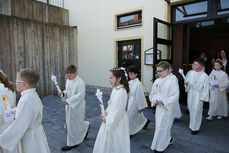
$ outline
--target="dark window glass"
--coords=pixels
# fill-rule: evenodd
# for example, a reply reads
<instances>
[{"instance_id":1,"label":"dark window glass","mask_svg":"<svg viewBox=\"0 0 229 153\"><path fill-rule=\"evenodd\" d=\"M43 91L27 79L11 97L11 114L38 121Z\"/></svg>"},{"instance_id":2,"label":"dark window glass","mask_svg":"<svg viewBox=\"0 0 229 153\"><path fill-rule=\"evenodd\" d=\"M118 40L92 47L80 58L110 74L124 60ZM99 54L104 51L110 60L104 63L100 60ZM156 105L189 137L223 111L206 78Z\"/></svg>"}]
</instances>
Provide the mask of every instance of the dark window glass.
<instances>
[{"instance_id":1,"label":"dark window glass","mask_svg":"<svg viewBox=\"0 0 229 153\"><path fill-rule=\"evenodd\" d=\"M126 68L131 65L135 65L137 66L139 70L138 77L141 78L141 39L136 39L138 40L132 40L120 41L116 44L118 44L118 66L120 67L124 67Z\"/></svg>"},{"instance_id":2,"label":"dark window glass","mask_svg":"<svg viewBox=\"0 0 229 153\"><path fill-rule=\"evenodd\" d=\"M118 23L117 27L118 29L131 27L136 26L141 26L142 22L142 11L137 11L139 12L136 12L129 14L117 16L117 23Z\"/></svg>"},{"instance_id":3,"label":"dark window glass","mask_svg":"<svg viewBox=\"0 0 229 153\"><path fill-rule=\"evenodd\" d=\"M217 15L228 14L229 14L229 0L216 0L218 1L217 8Z\"/></svg>"},{"instance_id":4,"label":"dark window glass","mask_svg":"<svg viewBox=\"0 0 229 153\"><path fill-rule=\"evenodd\" d=\"M180 5L175 8L175 17L176 19L174 20L179 21L193 19L205 17L207 17L207 11L208 1L203 1L199 2L190 4L184 4Z\"/></svg>"}]
</instances>

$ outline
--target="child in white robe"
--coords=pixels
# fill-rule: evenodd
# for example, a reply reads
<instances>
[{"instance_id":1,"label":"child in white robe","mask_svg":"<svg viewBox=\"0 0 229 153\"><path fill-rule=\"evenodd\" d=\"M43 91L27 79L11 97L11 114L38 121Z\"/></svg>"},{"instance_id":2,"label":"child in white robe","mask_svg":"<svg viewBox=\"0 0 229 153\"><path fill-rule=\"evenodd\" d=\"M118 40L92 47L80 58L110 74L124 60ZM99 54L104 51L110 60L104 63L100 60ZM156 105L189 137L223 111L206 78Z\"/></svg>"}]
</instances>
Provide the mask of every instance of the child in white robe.
<instances>
[{"instance_id":1,"label":"child in white robe","mask_svg":"<svg viewBox=\"0 0 229 153\"><path fill-rule=\"evenodd\" d=\"M168 146L168 145L173 143L171 136L171 129L174 119L174 106L177 101L178 101L179 95L179 87L178 82L174 80L174 78L169 75L170 64L169 63L165 61L161 61L157 66L157 73L159 77L154 83L152 87L152 90L149 96L149 98L151 102L151 107L156 106L156 115L155 113L156 126L153 141L151 147L151 149L158 153L163 153Z\"/></svg>"},{"instance_id":2,"label":"child in white robe","mask_svg":"<svg viewBox=\"0 0 229 153\"><path fill-rule=\"evenodd\" d=\"M182 115L179 102L178 100L175 104L174 109L174 119L181 119ZM174 82L175 80L178 84L178 80L176 76L172 73L173 71L172 65L169 70L169 75L170 75L173 80L174 78Z\"/></svg>"},{"instance_id":3,"label":"child in white robe","mask_svg":"<svg viewBox=\"0 0 229 153\"><path fill-rule=\"evenodd\" d=\"M0 69L0 88L8 88L7 97L8 101L9 101L8 105L10 105L7 107L11 108L15 108L16 104L16 95L14 87L14 86L10 81L9 82L7 77ZM1 105L2 105L2 106L1 109L2 110L0 114L0 134L9 126L11 122L8 122L4 121L3 115L5 111L7 106L3 102Z\"/></svg>"},{"instance_id":4,"label":"child in white robe","mask_svg":"<svg viewBox=\"0 0 229 153\"><path fill-rule=\"evenodd\" d=\"M0 146L5 149L13 153L50 153L49 147L47 141L46 136L41 123L42 121L43 106L40 99L35 90L35 87L39 79L39 75L36 71L29 69L23 69L17 73L16 88L18 92L21 92L21 97L18 103L16 113L15 119L10 125L0 136Z\"/></svg>"},{"instance_id":5,"label":"child in white robe","mask_svg":"<svg viewBox=\"0 0 229 153\"><path fill-rule=\"evenodd\" d=\"M16 95L15 91L14 86L8 79L6 75L4 74L2 70L0 70L0 88L8 88L7 97L7 98L9 102L8 104L7 104L9 108L15 108L16 104ZM13 122L11 121L7 121L7 123L4 119L4 113L7 108L6 104L2 101L0 103L0 134ZM7 153L8 151L4 149L2 149L2 151L3 153Z\"/></svg>"},{"instance_id":6,"label":"child in white robe","mask_svg":"<svg viewBox=\"0 0 229 153\"><path fill-rule=\"evenodd\" d=\"M210 80L210 105L208 113L209 116L205 119L212 120L213 118L213 116L217 116L217 119L222 119L222 117L227 117L228 115L228 101L226 89L227 89L229 83L228 76L222 69L223 69L223 64L219 61L215 61L214 65L214 69L209 76Z\"/></svg>"},{"instance_id":7,"label":"child in white robe","mask_svg":"<svg viewBox=\"0 0 229 153\"><path fill-rule=\"evenodd\" d=\"M202 119L203 103L209 101L209 80L208 76L204 71L203 73L202 69L204 65L204 61L199 59L195 59L193 65L193 69L186 78L185 87L185 89L188 94L188 98L187 102L190 115L190 120L189 127L191 130L191 134L195 135L198 134L201 125Z\"/></svg>"},{"instance_id":8,"label":"child in white robe","mask_svg":"<svg viewBox=\"0 0 229 153\"><path fill-rule=\"evenodd\" d=\"M129 127L129 123L126 111L125 110L127 103L128 93L129 91L128 82L122 69L112 69L110 72L109 78L109 82L110 82L113 88L110 98L108 102L108 106L106 110L106 115L104 116L101 115L102 124L101 124L96 140L93 151L93 153L130 153L130 148Z\"/></svg>"},{"instance_id":9,"label":"child in white robe","mask_svg":"<svg viewBox=\"0 0 229 153\"><path fill-rule=\"evenodd\" d=\"M127 113L129 121L129 129L130 135L134 135L140 131L142 129L146 129L148 125L150 122L151 121L144 117L143 110L146 106L147 108L147 103L145 98L143 86L142 84L137 77L138 73L138 68L134 65L130 66L127 69L129 77L131 80L129 81L129 85L130 91L128 100Z\"/></svg>"},{"instance_id":10,"label":"child in white robe","mask_svg":"<svg viewBox=\"0 0 229 153\"><path fill-rule=\"evenodd\" d=\"M64 95L65 99L63 101L64 106L65 104L66 117L67 137L67 146L62 147L61 150L64 151L70 150L78 146L87 136L88 135L89 123L88 121L85 121L85 84L83 80L77 75L76 70L76 66L71 64L66 67L64 71L67 79L66 84L66 89L61 93ZM59 96L61 96L60 92L59 94L58 92Z\"/></svg>"}]
</instances>

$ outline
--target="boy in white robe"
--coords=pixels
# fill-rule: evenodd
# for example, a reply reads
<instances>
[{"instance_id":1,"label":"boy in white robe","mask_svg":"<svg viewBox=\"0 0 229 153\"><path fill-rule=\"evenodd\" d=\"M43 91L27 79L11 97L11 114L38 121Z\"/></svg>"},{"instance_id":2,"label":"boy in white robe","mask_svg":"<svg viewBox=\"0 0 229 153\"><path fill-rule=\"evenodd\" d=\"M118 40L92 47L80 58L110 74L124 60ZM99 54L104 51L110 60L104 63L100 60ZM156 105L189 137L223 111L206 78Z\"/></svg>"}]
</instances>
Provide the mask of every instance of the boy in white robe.
<instances>
[{"instance_id":1,"label":"boy in white robe","mask_svg":"<svg viewBox=\"0 0 229 153\"><path fill-rule=\"evenodd\" d=\"M40 99L35 90L35 86L39 79L39 75L36 71L29 69L24 69L17 73L17 77L16 84L17 91L21 92L21 97L18 103L16 113L15 119L12 123L0 136L0 146L5 149L13 153L50 153L49 147L47 141L46 136L41 123L42 121L43 106Z\"/></svg>"},{"instance_id":2,"label":"boy in white robe","mask_svg":"<svg viewBox=\"0 0 229 153\"><path fill-rule=\"evenodd\" d=\"M129 121L129 131L131 136L136 134L137 133L142 129L146 129L148 125L150 122L150 120L144 117L143 110L146 106L147 108L147 103L145 98L143 86L142 84L137 77L138 73L138 70L136 66L134 65L131 66L129 66L127 71L130 79L129 84L130 91L128 100L127 113Z\"/></svg>"},{"instance_id":3,"label":"boy in white robe","mask_svg":"<svg viewBox=\"0 0 229 153\"><path fill-rule=\"evenodd\" d=\"M174 119L174 106L177 101L178 101L179 95L179 87L178 82L174 80L174 78L169 75L170 64L168 62L162 61L158 64L157 69L157 73L159 77L159 79L155 80L154 85L153 83L151 94L150 92L149 98L151 102L152 107L156 105L156 115L155 113L156 126L153 141L151 147L151 149L158 153L163 153L168 146L168 145L173 143L171 136L171 129Z\"/></svg>"},{"instance_id":4,"label":"boy in white robe","mask_svg":"<svg viewBox=\"0 0 229 153\"><path fill-rule=\"evenodd\" d=\"M66 89L61 93L64 95L65 99L63 101L64 106L65 104L66 117L67 137L67 146L62 147L61 150L64 151L70 150L78 146L87 136L88 135L89 123L88 121L85 121L85 84L83 80L78 76L77 75L76 70L76 66L71 64L65 68L65 74L67 79L66 84ZM62 95L58 93L60 97Z\"/></svg>"},{"instance_id":5,"label":"boy in white robe","mask_svg":"<svg viewBox=\"0 0 229 153\"><path fill-rule=\"evenodd\" d=\"M222 119L222 117L227 117L228 115L228 101L226 89L227 89L229 83L228 76L222 69L223 68L223 64L219 61L215 61L214 65L214 69L209 76L210 80L210 105L208 113L209 116L205 119L212 120L213 118L213 116L217 116L217 119Z\"/></svg>"},{"instance_id":6,"label":"boy in white robe","mask_svg":"<svg viewBox=\"0 0 229 153\"><path fill-rule=\"evenodd\" d=\"M129 123L126 111L125 110L127 103L128 93L129 91L128 82L124 74L124 71L120 69L112 69L110 72L109 78L109 82L110 82L113 88L110 98L108 102L108 106L106 110L106 115L104 116L101 115L102 124L101 124L96 140L93 151L93 153L130 153L130 146L129 127Z\"/></svg>"},{"instance_id":7,"label":"boy in white robe","mask_svg":"<svg viewBox=\"0 0 229 153\"><path fill-rule=\"evenodd\" d=\"M203 103L209 101L209 79L206 73L202 71L202 69L204 65L204 61L199 59L195 60L194 59L193 68L193 69L186 78L185 87L185 89L188 94L188 98L187 102L190 115L190 122L189 127L191 130L191 134L195 134L194 135L198 134L201 125L202 119Z\"/></svg>"}]
</instances>

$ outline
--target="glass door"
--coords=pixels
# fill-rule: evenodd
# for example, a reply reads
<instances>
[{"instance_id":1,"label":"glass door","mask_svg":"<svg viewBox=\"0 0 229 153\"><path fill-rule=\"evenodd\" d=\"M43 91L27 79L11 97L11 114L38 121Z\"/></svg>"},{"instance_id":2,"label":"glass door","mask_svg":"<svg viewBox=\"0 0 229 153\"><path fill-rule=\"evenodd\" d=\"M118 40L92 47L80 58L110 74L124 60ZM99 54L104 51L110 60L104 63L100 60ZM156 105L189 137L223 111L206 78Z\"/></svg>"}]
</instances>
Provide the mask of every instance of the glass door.
<instances>
[{"instance_id":1,"label":"glass door","mask_svg":"<svg viewBox=\"0 0 229 153\"><path fill-rule=\"evenodd\" d=\"M159 50L161 56L156 56L157 52L154 52L153 53L153 80L157 79L156 78L156 64L163 60L163 61L167 61L171 63L172 63L172 31L171 27L172 28L171 24L162 20L155 18L154 17L154 21L153 38L153 43L154 41L153 49L154 51L157 50L157 51Z\"/></svg>"}]
</instances>

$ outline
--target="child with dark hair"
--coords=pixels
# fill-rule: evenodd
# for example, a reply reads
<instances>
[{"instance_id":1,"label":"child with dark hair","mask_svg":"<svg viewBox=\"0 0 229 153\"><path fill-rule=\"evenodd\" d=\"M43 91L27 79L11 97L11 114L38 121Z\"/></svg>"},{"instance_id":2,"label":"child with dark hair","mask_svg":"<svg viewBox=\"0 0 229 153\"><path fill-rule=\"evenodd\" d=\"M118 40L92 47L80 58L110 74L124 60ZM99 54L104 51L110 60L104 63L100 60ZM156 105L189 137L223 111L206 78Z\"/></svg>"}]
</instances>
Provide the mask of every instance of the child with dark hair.
<instances>
[{"instance_id":1,"label":"child with dark hair","mask_svg":"<svg viewBox=\"0 0 229 153\"><path fill-rule=\"evenodd\" d=\"M110 98L108 102L108 106L106 110L106 114L105 116L101 116L102 123L99 130L94 147L93 152L94 153L130 153L130 147L129 128L129 124L127 114L125 110L127 103L127 101L129 90L128 82L125 75L125 71L123 69L117 68L113 68L115 69L110 70L109 79L109 81L113 88Z\"/></svg>"},{"instance_id":2,"label":"child with dark hair","mask_svg":"<svg viewBox=\"0 0 229 153\"><path fill-rule=\"evenodd\" d=\"M142 129L146 129L148 125L150 122L151 121L144 117L143 110L146 106L147 108L147 103L145 98L143 86L142 84L137 77L138 75L138 68L134 65L130 66L127 69L129 77L131 80L129 81L129 85L130 91L128 101L127 113L129 121L129 129L130 135L134 135L140 131Z\"/></svg>"},{"instance_id":3,"label":"child with dark hair","mask_svg":"<svg viewBox=\"0 0 229 153\"><path fill-rule=\"evenodd\" d=\"M200 59L196 59L193 63L193 71L190 72L186 78L185 86L185 90L188 94L188 96L187 103L190 115L190 120L189 127L191 130L191 134L195 134L194 135L198 134L201 124L202 120L203 104L204 102L208 102L209 100L209 80L208 76L204 71L203 73L202 69L204 65L204 61Z\"/></svg>"},{"instance_id":4,"label":"child with dark hair","mask_svg":"<svg viewBox=\"0 0 229 153\"><path fill-rule=\"evenodd\" d=\"M65 68L64 72L67 79L66 84L66 88L63 92L62 95L65 97L63 103L65 105L66 117L67 138L67 146L62 147L61 150L64 151L70 150L78 146L87 136L88 135L89 123L88 121L85 121L85 84L83 80L78 76L76 70L76 66L72 64L70 64ZM60 92L58 95L61 96Z\"/></svg>"},{"instance_id":5,"label":"child with dark hair","mask_svg":"<svg viewBox=\"0 0 229 153\"><path fill-rule=\"evenodd\" d=\"M157 68L157 73L159 77L153 84L151 92L149 96L150 102L151 100L151 105L152 107L156 106L155 120L156 124L154 136L153 141L151 147L151 149L158 153L163 153L168 146L169 145L173 143L173 140L171 136L171 129L173 124L174 118L174 108L175 104L178 100L179 96L179 87L178 82L174 80L174 79L170 74L171 65L167 62L166 61L162 61L158 63Z\"/></svg>"},{"instance_id":6,"label":"child with dark hair","mask_svg":"<svg viewBox=\"0 0 229 153\"><path fill-rule=\"evenodd\" d=\"M13 122L11 121L5 121L4 116L5 111L8 109L15 108L16 104L16 95L13 83L9 81L7 77L3 72L4 71L0 70L0 88L8 88L7 97L9 103L5 104L3 100L1 101L0 102L0 134ZM8 152L4 149L2 149L2 151L3 153L7 153Z\"/></svg>"},{"instance_id":7,"label":"child with dark hair","mask_svg":"<svg viewBox=\"0 0 229 153\"><path fill-rule=\"evenodd\" d=\"M39 74L35 71L31 69L23 69L17 73L16 86L17 91L21 93L21 97L18 103L16 113L15 119L12 123L0 136L0 146L5 149L13 153L19 152L20 153L50 153L49 147L47 141L45 133L42 126L43 106L35 88L36 85L39 80Z\"/></svg>"},{"instance_id":8,"label":"child with dark hair","mask_svg":"<svg viewBox=\"0 0 229 153\"><path fill-rule=\"evenodd\" d=\"M14 108L16 105L16 95L13 83L9 81L7 77L3 72L4 71L0 70L0 88L8 88L7 96L8 102L9 100L8 107L10 108ZM9 126L9 123L6 123L3 118L4 114L3 116L5 110L8 108L6 108L7 106L3 104L5 103L0 103L1 106L2 104L1 108L5 108L0 110L3 110L0 113L0 133L6 128Z\"/></svg>"},{"instance_id":9,"label":"child with dark hair","mask_svg":"<svg viewBox=\"0 0 229 153\"><path fill-rule=\"evenodd\" d=\"M222 119L222 117L227 117L228 115L228 102L226 90L228 86L229 82L228 75L223 70L223 66L222 62L217 60L214 64L214 69L209 76L210 82L210 107L208 113L209 116L205 119L212 120L213 118L213 116L217 116L217 119Z\"/></svg>"}]
</instances>

